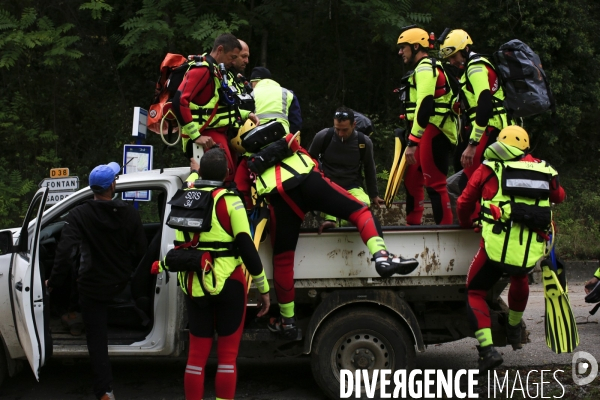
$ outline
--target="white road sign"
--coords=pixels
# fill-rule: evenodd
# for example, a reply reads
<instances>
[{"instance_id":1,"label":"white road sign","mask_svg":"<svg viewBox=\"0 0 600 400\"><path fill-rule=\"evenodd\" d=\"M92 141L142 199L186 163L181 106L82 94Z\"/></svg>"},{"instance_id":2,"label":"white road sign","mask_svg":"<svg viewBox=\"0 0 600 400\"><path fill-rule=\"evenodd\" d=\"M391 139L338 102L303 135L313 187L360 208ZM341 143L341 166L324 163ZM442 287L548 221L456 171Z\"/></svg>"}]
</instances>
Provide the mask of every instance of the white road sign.
<instances>
[{"instance_id":1,"label":"white road sign","mask_svg":"<svg viewBox=\"0 0 600 400\"><path fill-rule=\"evenodd\" d=\"M70 190L74 191L79 189L79 180L77 176L69 176L71 177L59 178L45 178L39 185L40 188L44 187L48 187L50 192L61 191L66 191Z\"/></svg>"},{"instance_id":2,"label":"white road sign","mask_svg":"<svg viewBox=\"0 0 600 400\"><path fill-rule=\"evenodd\" d=\"M74 193L74 191L62 192L58 192L50 191L49 190L47 199L46 204L49 205L55 204L69 196Z\"/></svg>"}]
</instances>

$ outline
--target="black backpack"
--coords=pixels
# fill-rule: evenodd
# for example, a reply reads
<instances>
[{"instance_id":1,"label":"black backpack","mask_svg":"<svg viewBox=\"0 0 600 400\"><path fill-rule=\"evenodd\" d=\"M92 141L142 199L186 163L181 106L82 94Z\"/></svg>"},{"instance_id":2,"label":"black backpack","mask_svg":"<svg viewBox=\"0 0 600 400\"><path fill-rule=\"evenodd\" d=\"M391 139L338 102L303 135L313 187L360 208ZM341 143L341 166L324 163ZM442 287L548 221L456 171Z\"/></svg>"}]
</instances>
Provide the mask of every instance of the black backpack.
<instances>
[{"instance_id":1,"label":"black backpack","mask_svg":"<svg viewBox=\"0 0 600 400\"><path fill-rule=\"evenodd\" d=\"M319 157L319 161L321 160L323 155L330 144L332 139L335 132L335 128L330 127L324 137L322 145L320 150ZM366 153L366 145L365 134L357 129L359 149L360 159L361 164L365 163L364 162L364 158Z\"/></svg>"},{"instance_id":2,"label":"black backpack","mask_svg":"<svg viewBox=\"0 0 600 400\"><path fill-rule=\"evenodd\" d=\"M505 96L504 107L511 118L521 118L536 115L551 109L555 114L555 102L545 73L538 55L527 45L518 39L514 39L502 45L493 55L493 59Z\"/></svg>"}]
</instances>

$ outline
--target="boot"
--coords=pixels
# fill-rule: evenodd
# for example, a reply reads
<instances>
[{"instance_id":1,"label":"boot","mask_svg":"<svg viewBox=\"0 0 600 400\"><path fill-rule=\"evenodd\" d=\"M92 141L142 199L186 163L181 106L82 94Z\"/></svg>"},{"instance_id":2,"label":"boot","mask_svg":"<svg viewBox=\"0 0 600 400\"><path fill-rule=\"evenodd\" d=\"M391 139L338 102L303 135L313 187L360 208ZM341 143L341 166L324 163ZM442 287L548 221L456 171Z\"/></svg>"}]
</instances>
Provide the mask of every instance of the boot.
<instances>
[{"instance_id":1,"label":"boot","mask_svg":"<svg viewBox=\"0 0 600 400\"><path fill-rule=\"evenodd\" d=\"M493 345L483 347L477 346L479 353L478 364L479 372L480 374L495 368L499 366L503 363L503 359L501 355L496 350Z\"/></svg>"},{"instance_id":2,"label":"boot","mask_svg":"<svg viewBox=\"0 0 600 400\"><path fill-rule=\"evenodd\" d=\"M378 274L383 278L388 278L395 274L405 275L414 271L418 266L418 261L415 259L406 259L399 257L397 257L385 250L381 250L374 254L372 260L375 261L375 267Z\"/></svg>"},{"instance_id":3,"label":"boot","mask_svg":"<svg viewBox=\"0 0 600 400\"><path fill-rule=\"evenodd\" d=\"M69 312L61 315L61 322L64 327L69 330L71 335L78 336L82 335L84 329L84 325L81 313L77 312Z\"/></svg>"},{"instance_id":4,"label":"boot","mask_svg":"<svg viewBox=\"0 0 600 400\"><path fill-rule=\"evenodd\" d=\"M270 331L279 334L280 337L286 340L301 340L301 333L296 325L294 317L286 318L280 316L276 318L271 318L267 326Z\"/></svg>"},{"instance_id":5,"label":"boot","mask_svg":"<svg viewBox=\"0 0 600 400\"><path fill-rule=\"evenodd\" d=\"M507 342L512 346L513 350L517 350L522 348L521 337L521 331L522 325L520 321L515 327L506 322L506 332Z\"/></svg>"}]
</instances>

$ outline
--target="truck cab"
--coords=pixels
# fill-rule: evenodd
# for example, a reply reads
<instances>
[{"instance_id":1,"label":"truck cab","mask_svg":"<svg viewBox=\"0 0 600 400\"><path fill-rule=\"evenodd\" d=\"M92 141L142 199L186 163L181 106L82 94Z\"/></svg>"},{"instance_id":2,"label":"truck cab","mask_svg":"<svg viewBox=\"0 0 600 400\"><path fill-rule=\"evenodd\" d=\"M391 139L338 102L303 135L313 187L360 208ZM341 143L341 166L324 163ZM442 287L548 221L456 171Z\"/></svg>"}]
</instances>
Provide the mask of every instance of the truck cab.
<instances>
[{"instance_id":1,"label":"truck cab","mask_svg":"<svg viewBox=\"0 0 600 400\"><path fill-rule=\"evenodd\" d=\"M316 229L305 228L300 235L295 260L296 317L303 336L295 342L281 341L265 327L269 318L256 319L258 294L254 288L250 290L240 356L253 357L309 356L316 381L329 397L339 397L339 370L344 369L411 369L417 352L425 351L427 345L458 340L473 334L466 318L466 297L465 278L472 258L479 246L480 235L457 226L426 226L384 226L384 237L389 251L419 260L418 269L406 276L383 279L377 275L368 250L355 228L337 228L319 235ZM72 283L47 293L44 282L51 274L56 249L66 217L71 209L94 196L87 186L49 208L45 208L47 189L40 189L34 196L21 229L0 231L0 286L7 289L0 291L0 381L17 373L21 365L29 364L37 379L48 357L88 357L85 336L72 336L59 319L75 296ZM165 271L157 275L150 275L151 263L163 258L173 246L175 231L163 224L171 209L167 202L187 178L189 168L175 168L120 175L117 181L117 194L149 190L150 201L137 203L148 242L146 254L135 268L126 290L113 300L109 313L109 353L111 357L185 357L188 336L185 303L175 275ZM492 313L494 341L499 347L507 343L502 328L507 308L499 296L508 282L501 279L487 299ZM260 245L259 252L268 278L273 279L272 252L268 235ZM271 317L277 315L276 295L272 291Z\"/></svg>"}]
</instances>

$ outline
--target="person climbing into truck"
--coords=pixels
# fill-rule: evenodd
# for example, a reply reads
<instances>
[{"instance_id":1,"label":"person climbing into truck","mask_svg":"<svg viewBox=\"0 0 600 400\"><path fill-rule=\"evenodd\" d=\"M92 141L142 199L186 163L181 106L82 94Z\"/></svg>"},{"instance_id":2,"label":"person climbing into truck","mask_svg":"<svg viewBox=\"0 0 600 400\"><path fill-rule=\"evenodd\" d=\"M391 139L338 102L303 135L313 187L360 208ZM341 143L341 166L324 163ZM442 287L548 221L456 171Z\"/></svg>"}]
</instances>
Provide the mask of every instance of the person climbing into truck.
<instances>
[{"instance_id":1,"label":"person climbing into truck","mask_svg":"<svg viewBox=\"0 0 600 400\"><path fill-rule=\"evenodd\" d=\"M351 195L368 206L372 203L378 208L385 204L384 200L380 198L377 186L376 168L373 153L373 144L370 138L365 133L358 131L354 110L342 106L335 110L333 121L335 126L321 130L316 134L308 150L309 154L315 159L320 161L322 170L325 176L335 183L347 190ZM319 232L336 226L336 218L326 214L319 228ZM363 182L366 182L366 193L363 187Z\"/></svg>"},{"instance_id":2,"label":"person climbing into truck","mask_svg":"<svg viewBox=\"0 0 600 400\"><path fill-rule=\"evenodd\" d=\"M460 158L464 173L461 179L461 187L466 186L467 181L479 166L483 160L485 148L495 142L499 132L505 127L510 125L503 103L505 96L495 68L491 61L486 57L477 53L472 50L473 42L471 37L465 30L455 28L439 39L444 42L440 45L440 57L446 60L455 67L464 70L460 80L461 87L460 100L465 109L460 111L466 113L469 121L469 130L464 132L464 138L462 134L459 140L468 142L467 146L457 146L457 150L462 151Z\"/></svg>"},{"instance_id":3,"label":"person climbing into truck","mask_svg":"<svg viewBox=\"0 0 600 400\"><path fill-rule=\"evenodd\" d=\"M548 231L552 223L551 203L561 203L565 198L565 192L559 183L557 171L546 162L535 158L528 152L530 145L529 136L523 128L513 125L505 128L499 133L497 141L484 150L484 163L476 169L457 202L457 209L460 225L465 228L473 227L472 215L479 201L481 205L482 236L479 249L473 259L468 272L466 285L469 317L479 344L479 369L483 371L495 368L504 361L493 345L490 314L486 301L487 293L505 272L510 275L510 286L508 294L509 313L506 328L507 341L516 350L521 348L521 321L529 296L528 274L539 260L545 256Z\"/></svg>"},{"instance_id":4,"label":"person climbing into truck","mask_svg":"<svg viewBox=\"0 0 600 400\"><path fill-rule=\"evenodd\" d=\"M238 39L232 34L222 34L215 39L211 52L200 57L198 62L191 66L185 75L172 101L173 105L172 109L181 126L183 150L189 159L193 154L193 142L203 146L205 151L217 144L225 151L228 163L228 174L225 181L233 181L236 164L235 154L230 153L228 134L235 131L246 119L250 119L259 124L258 118L250 111L239 109L238 99L229 89L227 69L231 68L234 61L238 56L242 46Z\"/></svg>"},{"instance_id":5,"label":"person climbing into truck","mask_svg":"<svg viewBox=\"0 0 600 400\"><path fill-rule=\"evenodd\" d=\"M192 157L192 171L185 190L179 190L170 201L171 211L166 224L176 229L176 247L168 252L164 260L154 262L151 272L157 274L164 270L177 272L180 287L185 295L189 327L189 349L184 378L185 395L187 399L203 399L205 367L212 346L215 330L218 336L217 347L218 366L215 381L216 398L234 399L237 375L236 361L245 319L247 299L247 284L242 267L242 261L250 273L261 295L259 317L267 313L270 305L269 286L260 258L251 237L248 219L240 196L223 187L223 182L227 174L227 157L221 149L215 148L206 152L199 162L203 180L198 180L198 166Z\"/></svg>"},{"instance_id":6,"label":"person climbing into truck","mask_svg":"<svg viewBox=\"0 0 600 400\"><path fill-rule=\"evenodd\" d=\"M406 207L407 225L421 225L424 208L424 194L423 187L425 187L431 200L435 223L439 225L450 225L453 219L449 196L447 190L448 156L451 147L456 141L456 126L451 108L451 101L454 96L449 77L436 59L428 56L428 50L433 47L433 41L425 30L414 27L407 27L400 35L397 41L399 52L404 64L411 69L402 80L401 97L403 110L400 117L408 122L409 134L405 157L408 165L404 181L407 194Z\"/></svg>"},{"instance_id":7,"label":"person climbing into truck","mask_svg":"<svg viewBox=\"0 0 600 400\"><path fill-rule=\"evenodd\" d=\"M258 196L265 197L269 204L270 214L270 234L273 250L273 278L281 316L271 319L268 326L270 330L279 334L286 340L297 340L301 334L296 324L294 308L294 257L302 222L307 212L318 210L349 221L359 230L361 238L373 256L377 273L384 278L397 274L406 275L417 269L418 263L416 259L404 259L388 252L383 239L378 231L372 214L366 205L352 196L344 189L324 177L307 151L301 147L296 135L282 133L274 136L266 132L264 125L259 127L245 126L240 129L237 139L232 140L239 152L246 155L238 167L235 182L238 189L249 199L252 181L254 183ZM264 143L254 143L252 148L247 147L245 138L255 136L262 138L272 137ZM255 135L253 130L262 128L261 135ZM284 132L283 128L279 127L279 131Z\"/></svg>"}]
</instances>

